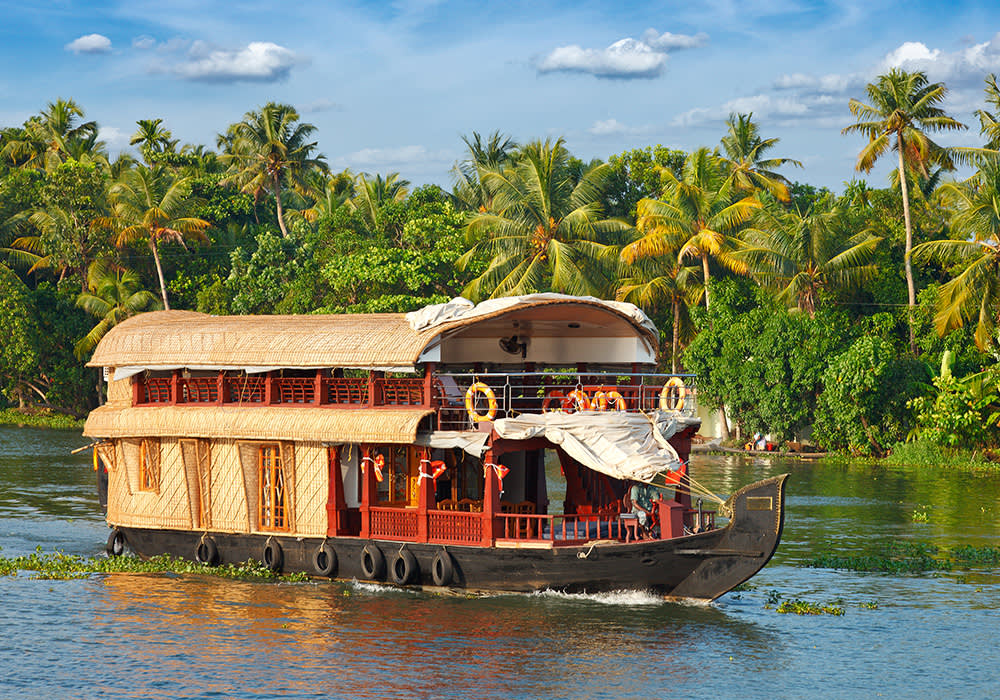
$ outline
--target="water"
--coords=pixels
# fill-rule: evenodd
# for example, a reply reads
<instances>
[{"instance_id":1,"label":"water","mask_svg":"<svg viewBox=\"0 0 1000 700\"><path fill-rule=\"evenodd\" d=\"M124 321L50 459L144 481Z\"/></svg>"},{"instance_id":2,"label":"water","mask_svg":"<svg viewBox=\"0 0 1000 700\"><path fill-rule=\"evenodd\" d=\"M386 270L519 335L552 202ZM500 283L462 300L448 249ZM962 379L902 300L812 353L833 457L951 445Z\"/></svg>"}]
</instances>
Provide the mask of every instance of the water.
<instances>
[{"instance_id":1,"label":"water","mask_svg":"<svg viewBox=\"0 0 1000 700\"><path fill-rule=\"evenodd\" d=\"M1000 696L1000 646L995 643L1000 597L1000 570L983 569L911 576L854 573L802 567L819 551L858 552L874 539L901 538L943 546L1000 544L1000 473L953 473L932 469L895 469L697 456L692 463L699 481L721 492L766 476L790 470L785 537L773 562L752 580L755 589L727 595L709 606L666 603L650 594L442 596L358 584L238 582L197 577L110 575L70 581L31 580L29 573L0 579L0 698L119 698L643 698L854 698L858 697L991 698ZM11 556L42 549L89 555L101 553L108 531L99 514L89 456L71 457L67 452L85 442L77 433L0 427L0 555ZM836 602L846 610L843 617L782 615L767 607L770 592L823 604ZM927 512L927 523L914 520L914 511Z\"/></svg>"}]
</instances>

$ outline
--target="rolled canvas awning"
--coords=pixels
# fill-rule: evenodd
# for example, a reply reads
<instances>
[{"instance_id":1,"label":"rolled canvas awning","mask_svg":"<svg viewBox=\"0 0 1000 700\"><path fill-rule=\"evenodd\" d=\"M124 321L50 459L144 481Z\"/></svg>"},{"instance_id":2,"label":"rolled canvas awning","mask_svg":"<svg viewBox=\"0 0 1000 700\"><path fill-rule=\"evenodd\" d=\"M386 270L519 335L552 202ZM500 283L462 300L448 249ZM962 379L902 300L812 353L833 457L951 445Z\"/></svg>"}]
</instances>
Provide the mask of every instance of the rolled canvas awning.
<instances>
[{"instance_id":1,"label":"rolled canvas awning","mask_svg":"<svg viewBox=\"0 0 1000 700\"><path fill-rule=\"evenodd\" d=\"M92 412L85 425L84 436L95 438L150 437L219 438L321 442L413 444L421 420L434 411L419 409L343 409L291 407L161 406L125 408L103 406Z\"/></svg>"},{"instance_id":2,"label":"rolled canvas awning","mask_svg":"<svg viewBox=\"0 0 1000 700\"><path fill-rule=\"evenodd\" d=\"M615 478L648 482L656 475L665 471L675 471L682 466L678 455L667 439L688 424L682 417L659 411L650 415L637 413L589 411L571 414L556 413L528 414L496 421L493 428L500 438L518 440L541 437L562 448L569 456L589 468Z\"/></svg>"}]
</instances>

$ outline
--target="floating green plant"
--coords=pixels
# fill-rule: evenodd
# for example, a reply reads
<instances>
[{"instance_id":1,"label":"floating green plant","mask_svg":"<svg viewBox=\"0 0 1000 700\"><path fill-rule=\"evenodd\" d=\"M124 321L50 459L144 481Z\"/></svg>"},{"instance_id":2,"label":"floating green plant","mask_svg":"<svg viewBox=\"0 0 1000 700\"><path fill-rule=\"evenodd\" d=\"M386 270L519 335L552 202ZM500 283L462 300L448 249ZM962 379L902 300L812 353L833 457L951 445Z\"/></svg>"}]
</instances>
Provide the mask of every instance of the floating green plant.
<instances>
[{"instance_id":1,"label":"floating green plant","mask_svg":"<svg viewBox=\"0 0 1000 700\"><path fill-rule=\"evenodd\" d=\"M144 560L134 556L125 555L116 557L86 557L58 552L44 553L40 546L32 555L15 557L0 557L0 576L15 576L21 571L34 572L32 578L47 580L64 580L86 578L94 574L111 573L193 574L214 576L228 579L241 580L305 581L309 578L304 573L276 574L259 562L249 561L239 564L227 564L214 567L166 555L157 556Z\"/></svg>"},{"instance_id":2,"label":"floating green plant","mask_svg":"<svg viewBox=\"0 0 1000 700\"><path fill-rule=\"evenodd\" d=\"M930 544L898 541L881 544L873 551L858 555L841 555L823 552L805 565L810 567L840 569L865 572L881 572L898 574L907 573L921 573L931 571L950 571L953 567L953 561L942 557L938 548Z\"/></svg>"},{"instance_id":3,"label":"floating green plant","mask_svg":"<svg viewBox=\"0 0 1000 700\"><path fill-rule=\"evenodd\" d=\"M816 615L827 614L837 616L842 616L846 613L842 607L833 604L821 605L797 599L783 601L778 607L776 611L781 614Z\"/></svg>"},{"instance_id":4,"label":"floating green plant","mask_svg":"<svg viewBox=\"0 0 1000 700\"><path fill-rule=\"evenodd\" d=\"M1000 565L1000 547L976 547L969 545L963 545L952 549L949 553L952 558L957 561L967 565L974 564L991 566L996 565Z\"/></svg>"}]
</instances>

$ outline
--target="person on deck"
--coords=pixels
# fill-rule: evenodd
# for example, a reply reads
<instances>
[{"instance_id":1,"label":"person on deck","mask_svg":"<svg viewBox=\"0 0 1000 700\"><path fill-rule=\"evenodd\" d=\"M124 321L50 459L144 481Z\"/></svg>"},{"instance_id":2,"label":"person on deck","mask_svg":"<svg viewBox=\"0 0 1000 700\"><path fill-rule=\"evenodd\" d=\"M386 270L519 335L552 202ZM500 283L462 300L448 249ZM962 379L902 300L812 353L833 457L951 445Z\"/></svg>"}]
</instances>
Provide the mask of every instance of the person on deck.
<instances>
[{"instance_id":1,"label":"person on deck","mask_svg":"<svg viewBox=\"0 0 1000 700\"><path fill-rule=\"evenodd\" d=\"M655 486L641 482L636 482L631 487L629 493L629 498L631 506L631 512L637 516L640 526L644 532L650 532L654 519L654 499L659 498L659 491Z\"/></svg>"}]
</instances>

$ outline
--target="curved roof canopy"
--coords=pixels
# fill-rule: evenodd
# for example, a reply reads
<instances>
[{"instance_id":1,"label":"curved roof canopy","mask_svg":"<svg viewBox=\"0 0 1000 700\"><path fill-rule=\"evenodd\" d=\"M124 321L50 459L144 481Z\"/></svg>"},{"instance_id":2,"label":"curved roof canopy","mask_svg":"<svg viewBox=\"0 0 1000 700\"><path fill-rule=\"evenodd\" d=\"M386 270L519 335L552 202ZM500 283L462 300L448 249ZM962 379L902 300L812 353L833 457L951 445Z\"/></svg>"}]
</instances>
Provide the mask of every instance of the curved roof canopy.
<instances>
[{"instance_id":1,"label":"curved roof canopy","mask_svg":"<svg viewBox=\"0 0 1000 700\"><path fill-rule=\"evenodd\" d=\"M159 311L140 314L117 325L100 342L87 366L117 367L116 378L132 373L126 370L189 368L206 369L347 368L403 370L425 361L519 363L523 361L568 364L577 362L654 363L658 337L655 326L633 305L546 293L501 300L492 300L474 307L468 301L440 314L440 304L411 314L276 315L268 316L214 316L188 311ZM525 357L501 350L498 340L515 335L527 345Z\"/></svg>"}]
</instances>

